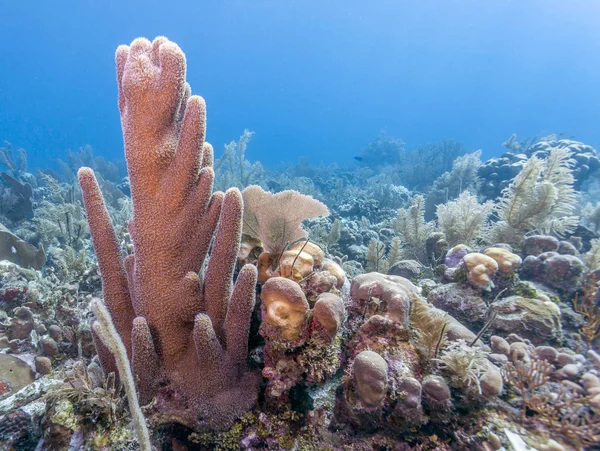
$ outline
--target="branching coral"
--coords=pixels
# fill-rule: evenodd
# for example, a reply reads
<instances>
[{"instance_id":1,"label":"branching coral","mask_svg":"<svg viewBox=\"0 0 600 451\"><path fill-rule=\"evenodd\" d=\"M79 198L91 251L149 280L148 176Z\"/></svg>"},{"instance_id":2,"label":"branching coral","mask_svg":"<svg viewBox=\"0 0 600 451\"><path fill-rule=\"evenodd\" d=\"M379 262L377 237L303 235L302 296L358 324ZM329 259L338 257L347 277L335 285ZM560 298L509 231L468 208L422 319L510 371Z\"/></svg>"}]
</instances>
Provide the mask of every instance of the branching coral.
<instances>
[{"instance_id":1,"label":"branching coral","mask_svg":"<svg viewBox=\"0 0 600 451\"><path fill-rule=\"evenodd\" d=\"M4 166L9 171L13 177L17 177L25 172L27 168L27 159L25 150L22 148L17 149L16 156L11 143L5 142L5 147L0 147L0 165Z\"/></svg>"},{"instance_id":2,"label":"branching coral","mask_svg":"<svg viewBox=\"0 0 600 451\"><path fill-rule=\"evenodd\" d=\"M242 214L242 197L237 189L211 195L213 178L211 146L204 142L206 113L204 100L198 96L190 96L190 86L185 82L186 64L184 55L177 45L160 36L152 42L141 38L117 49L116 58L120 110L133 204L133 216L129 225L134 252L122 262L119 246L97 182L92 171L84 167L78 174L92 237L102 275L104 300L131 360L137 387L144 403L156 397L155 413L159 421L179 422L197 429L208 427L225 428L256 401L258 377L246 368L247 345L256 279L256 268L247 265L240 271L236 284L232 288L232 278L241 236ZM108 351L96 340L103 367L110 370L115 368ZM198 276L213 237L212 253L202 277Z\"/></svg>"},{"instance_id":3,"label":"branching coral","mask_svg":"<svg viewBox=\"0 0 600 451\"><path fill-rule=\"evenodd\" d=\"M546 159L542 160L535 156L529 158L522 169L513 181L504 191L503 197L499 201L496 212L500 220L493 226L490 232L490 242L519 243L526 233L534 231L544 234L553 234L561 236L571 231L577 226L579 218L573 214L577 203L577 195L573 187L574 180L572 169L574 162L571 158L571 152L567 149L557 148L552 150L550 154Z\"/></svg>"},{"instance_id":4,"label":"branching coral","mask_svg":"<svg viewBox=\"0 0 600 451\"><path fill-rule=\"evenodd\" d=\"M600 307L597 303L598 284L598 275L594 272L587 275L585 282L582 295L576 294L573 303L573 309L583 316L583 323L579 331L586 341L588 346L592 347L593 342L600 337Z\"/></svg>"},{"instance_id":5,"label":"branching coral","mask_svg":"<svg viewBox=\"0 0 600 451\"><path fill-rule=\"evenodd\" d=\"M216 160L214 165L215 175L215 186L217 189L224 190L231 187L237 187L242 189L258 181L263 171L262 165L259 162L251 163L245 159L245 155L247 146L254 133L246 129L240 137L238 142L232 141L226 145L224 152L220 159Z\"/></svg>"},{"instance_id":6,"label":"branching coral","mask_svg":"<svg viewBox=\"0 0 600 451\"><path fill-rule=\"evenodd\" d=\"M543 359L534 359L528 362L522 360L515 362L508 362L502 372L505 382L515 389L522 399L522 421L525 420L527 409L532 399L535 390L548 382L552 373L555 369L550 363Z\"/></svg>"}]
</instances>

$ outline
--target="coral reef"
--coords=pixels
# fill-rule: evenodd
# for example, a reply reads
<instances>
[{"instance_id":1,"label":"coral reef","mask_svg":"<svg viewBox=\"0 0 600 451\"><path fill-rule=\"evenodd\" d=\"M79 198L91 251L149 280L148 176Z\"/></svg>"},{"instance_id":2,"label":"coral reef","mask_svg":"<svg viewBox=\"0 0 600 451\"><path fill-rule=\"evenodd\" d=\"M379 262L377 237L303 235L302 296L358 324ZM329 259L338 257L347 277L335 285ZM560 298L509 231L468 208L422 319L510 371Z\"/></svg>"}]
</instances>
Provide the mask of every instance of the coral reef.
<instances>
[{"instance_id":1,"label":"coral reef","mask_svg":"<svg viewBox=\"0 0 600 451\"><path fill-rule=\"evenodd\" d=\"M599 195L593 179L600 164L596 150L582 143L549 137L518 142L514 135L503 144L510 152L486 162L453 139L409 150L401 140L383 135L368 145L352 164L314 165L306 158L274 168L245 159L252 133L246 129L238 141L231 141L217 161L206 139L206 105L186 84L186 59L177 45L160 36L153 41L138 39L116 51L118 98L128 175L124 178L124 162L108 162L86 145L59 163L63 177L48 169L25 173L24 152L0 148L0 161L6 168L0 195L0 289L0 447L8 449L218 449L499 450L532 447L538 450L597 449L600 438L600 281ZM76 170L82 191L73 183Z\"/></svg>"}]
</instances>

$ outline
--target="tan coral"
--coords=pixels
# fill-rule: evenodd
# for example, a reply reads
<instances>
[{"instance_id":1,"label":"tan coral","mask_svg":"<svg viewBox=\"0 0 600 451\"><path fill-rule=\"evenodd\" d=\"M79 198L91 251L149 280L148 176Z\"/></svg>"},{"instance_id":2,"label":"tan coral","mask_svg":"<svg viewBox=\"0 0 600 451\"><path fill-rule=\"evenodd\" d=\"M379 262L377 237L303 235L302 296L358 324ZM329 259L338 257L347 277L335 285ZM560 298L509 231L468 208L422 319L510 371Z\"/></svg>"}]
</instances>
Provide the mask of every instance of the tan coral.
<instances>
[{"instance_id":1,"label":"tan coral","mask_svg":"<svg viewBox=\"0 0 600 451\"><path fill-rule=\"evenodd\" d=\"M463 259L467 273L467 280L478 288L487 289L493 286L493 283L491 279L498 270L498 263L493 258L481 253L472 253L466 255Z\"/></svg>"},{"instance_id":2,"label":"tan coral","mask_svg":"<svg viewBox=\"0 0 600 451\"><path fill-rule=\"evenodd\" d=\"M274 276L274 272L271 267L271 254L268 252L262 252L259 256L257 261L258 277L258 283L262 285L270 278Z\"/></svg>"},{"instance_id":3,"label":"tan coral","mask_svg":"<svg viewBox=\"0 0 600 451\"><path fill-rule=\"evenodd\" d=\"M318 297L313 310L313 323L318 323L325 329L331 338L335 337L341 326L344 320L345 310L342 299L334 294L330 293L321 293Z\"/></svg>"},{"instance_id":4,"label":"tan coral","mask_svg":"<svg viewBox=\"0 0 600 451\"><path fill-rule=\"evenodd\" d=\"M514 271L519 268L522 262L521 257L511 252L506 249L497 247L492 247L485 250L484 254L492 258L497 262L498 266L498 272L505 274L510 273Z\"/></svg>"},{"instance_id":5,"label":"tan coral","mask_svg":"<svg viewBox=\"0 0 600 451\"><path fill-rule=\"evenodd\" d=\"M336 277L337 281L336 288L341 289L344 284L346 280L346 276L345 272L341 266L333 261L327 259L322 266L323 271L327 271Z\"/></svg>"},{"instance_id":6,"label":"tan coral","mask_svg":"<svg viewBox=\"0 0 600 451\"><path fill-rule=\"evenodd\" d=\"M319 246L312 242L308 241L298 241L290 246L288 249L290 251L299 251L307 253L312 256L315 266L319 266L323 263L324 257L324 252Z\"/></svg>"},{"instance_id":7,"label":"tan coral","mask_svg":"<svg viewBox=\"0 0 600 451\"><path fill-rule=\"evenodd\" d=\"M313 270L315 262L312 256L307 252L296 250L288 250L282 254L279 265L279 272L282 277L290 278L295 281L299 281L310 274Z\"/></svg>"},{"instance_id":8,"label":"tan coral","mask_svg":"<svg viewBox=\"0 0 600 451\"><path fill-rule=\"evenodd\" d=\"M263 304L263 309L264 321L271 326L278 328L280 336L287 340L292 341L297 340L302 330L304 329L310 308L305 296L298 284L289 279L281 277L272 277L262 287L261 297Z\"/></svg>"}]
</instances>

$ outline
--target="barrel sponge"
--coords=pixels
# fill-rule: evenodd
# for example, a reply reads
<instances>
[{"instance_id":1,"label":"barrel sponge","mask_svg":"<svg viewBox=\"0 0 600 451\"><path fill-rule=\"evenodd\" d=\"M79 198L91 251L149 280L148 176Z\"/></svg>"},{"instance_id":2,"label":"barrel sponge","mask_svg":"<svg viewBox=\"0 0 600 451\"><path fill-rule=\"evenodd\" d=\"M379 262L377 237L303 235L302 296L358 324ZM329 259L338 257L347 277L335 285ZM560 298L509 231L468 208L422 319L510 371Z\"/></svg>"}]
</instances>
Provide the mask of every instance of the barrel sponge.
<instances>
[{"instance_id":1,"label":"barrel sponge","mask_svg":"<svg viewBox=\"0 0 600 451\"><path fill-rule=\"evenodd\" d=\"M352 368L357 390L362 407L367 410L373 410L378 408L384 399L386 394L388 383L388 375L387 377L388 365L380 355L375 352L366 350L359 353L354 360Z\"/></svg>"},{"instance_id":2,"label":"barrel sponge","mask_svg":"<svg viewBox=\"0 0 600 451\"><path fill-rule=\"evenodd\" d=\"M261 297L263 304L263 318L266 323L277 328L282 338L291 341L298 339L300 334L304 327L309 313L310 308L305 296L300 286L292 280L281 277L273 277L266 281L262 288Z\"/></svg>"},{"instance_id":3,"label":"barrel sponge","mask_svg":"<svg viewBox=\"0 0 600 451\"><path fill-rule=\"evenodd\" d=\"M498 263L493 258L481 253L471 253L466 255L463 259L467 273L467 277L468 281L478 288L487 289L491 288L494 285L491 279L498 270Z\"/></svg>"},{"instance_id":4,"label":"barrel sponge","mask_svg":"<svg viewBox=\"0 0 600 451\"><path fill-rule=\"evenodd\" d=\"M519 268L522 262L521 257L513 253L506 249L497 247L492 247L485 250L484 254L494 259L497 263L499 272L504 274L512 272Z\"/></svg>"},{"instance_id":5,"label":"barrel sponge","mask_svg":"<svg viewBox=\"0 0 600 451\"><path fill-rule=\"evenodd\" d=\"M344 320L345 312L344 305L342 299L333 293L322 293L317 298L313 311L313 323L318 323L326 330L331 338L335 337L341 326Z\"/></svg>"}]
</instances>

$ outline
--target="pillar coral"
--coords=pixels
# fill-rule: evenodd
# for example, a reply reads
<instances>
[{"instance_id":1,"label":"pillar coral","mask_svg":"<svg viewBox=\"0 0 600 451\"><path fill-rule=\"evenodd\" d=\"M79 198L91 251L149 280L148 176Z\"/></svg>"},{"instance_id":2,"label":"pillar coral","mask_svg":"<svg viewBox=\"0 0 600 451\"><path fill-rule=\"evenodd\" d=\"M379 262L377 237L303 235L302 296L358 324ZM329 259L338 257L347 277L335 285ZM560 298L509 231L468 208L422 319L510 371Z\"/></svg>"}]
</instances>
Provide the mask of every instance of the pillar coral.
<instances>
[{"instance_id":1,"label":"pillar coral","mask_svg":"<svg viewBox=\"0 0 600 451\"><path fill-rule=\"evenodd\" d=\"M78 173L93 242L102 275L104 300L128 352L142 402L146 403L156 398L155 411L157 418L181 423L196 429L228 427L234 419L250 408L257 399L259 376L248 370L246 363L249 328L255 299L256 269L250 264L241 269L234 287L233 274L241 236L243 202L238 189L213 193L213 149L205 140L206 107L202 97L193 95L185 80L186 62L184 54L176 44L161 36L152 42L141 38L134 40L130 46L120 46L116 52L118 95L126 159L130 178L133 212L129 225L134 251L122 261L117 239L92 169L82 168ZM112 368L110 355L99 346L101 361L105 368ZM214 240L206 269L201 271L213 236Z\"/></svg>"}]
</instances>

